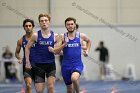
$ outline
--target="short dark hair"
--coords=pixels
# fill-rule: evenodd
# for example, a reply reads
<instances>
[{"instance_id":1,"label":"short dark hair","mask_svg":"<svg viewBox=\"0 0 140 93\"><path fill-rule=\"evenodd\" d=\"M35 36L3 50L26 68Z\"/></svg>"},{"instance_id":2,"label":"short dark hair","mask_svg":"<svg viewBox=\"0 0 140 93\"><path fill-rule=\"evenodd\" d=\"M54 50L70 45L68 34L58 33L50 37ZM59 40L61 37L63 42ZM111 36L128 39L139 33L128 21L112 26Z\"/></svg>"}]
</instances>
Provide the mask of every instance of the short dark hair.
<instances>
[{"instance_id":1,"label":"short dark hair","mask_svg":"<svg viewBox=\"0 0 140 93\"><path fill-rule=\"evenodd\" d=\"M102 45L103 47L104 43L103 41L102 41L100 41L100 45Z\"/></svg>"},{"instance_id":2,"label":"short dark hair","mask_svg":"<svg viewBox=\"0 0 140 93\"><path fill-rule=\"evenodd\" d=\"M30 22L34 28L35 25L34 24L34 21L30 19L25 19L23 22L23 28L27 22Z\"/></svg>"},{"instance_id":3,"label":"short dark hair","mask_svg":"<svg viewBox=\"0 0 140 93\"><path fill-rule=\"evenodd\" d=\"M76 29L80 28L79 27L78 23L77 25L76 23Z\"/></svg>"},{"instance_id":4,"label":"short dark hair","mask_svg":"<svg viewBox=\"0 0 140 93\"><path fill-rule=\"evenodd\" d=\"M66 24L66 22L69 21L73 20L76 25L76 19L72 17L68 17L65 21L65 26Z\"/></svg>"}]
</instances>

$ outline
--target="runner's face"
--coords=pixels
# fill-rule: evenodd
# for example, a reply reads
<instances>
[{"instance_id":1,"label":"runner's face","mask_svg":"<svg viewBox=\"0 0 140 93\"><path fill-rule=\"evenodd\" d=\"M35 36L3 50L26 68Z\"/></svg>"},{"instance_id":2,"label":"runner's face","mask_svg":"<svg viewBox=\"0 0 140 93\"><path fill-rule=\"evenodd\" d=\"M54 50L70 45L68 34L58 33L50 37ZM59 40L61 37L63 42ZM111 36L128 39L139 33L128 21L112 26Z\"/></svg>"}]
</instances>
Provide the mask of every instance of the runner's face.
<instances>
[{"instance_id":1,"label":"runner's face","mask_svg":"<svg viewBox=\"0 0 140 93\"><path fill-rule=\"evenodd\" d=\"M40 17L40 27L43 29L47 29L49 27L50 23L49 19L46 17Z\"/></svg>"},{"instance_id":2,"label":"runner's face","mask_svg":"<svg viewBox=\"0 0 140 93\"><path fill-rule=\"evenodd\" d=\"M73 20L69 21L67 21L65 27L66 25L66 27L69 33L70 32L74 32L76 24L75 26L75 24Z\"/></svg>"},{"instance_id":3,"label":"runner's face","mask_svg":"<svg viewBox=\"0 0 140 93\"><path fill-rule=\"evenodd\" d=\"M26 22L24 26L24 28L26 32L27 33L31 33L33 31L33 27L31 22Z\"/></svg>"}]
</instances>

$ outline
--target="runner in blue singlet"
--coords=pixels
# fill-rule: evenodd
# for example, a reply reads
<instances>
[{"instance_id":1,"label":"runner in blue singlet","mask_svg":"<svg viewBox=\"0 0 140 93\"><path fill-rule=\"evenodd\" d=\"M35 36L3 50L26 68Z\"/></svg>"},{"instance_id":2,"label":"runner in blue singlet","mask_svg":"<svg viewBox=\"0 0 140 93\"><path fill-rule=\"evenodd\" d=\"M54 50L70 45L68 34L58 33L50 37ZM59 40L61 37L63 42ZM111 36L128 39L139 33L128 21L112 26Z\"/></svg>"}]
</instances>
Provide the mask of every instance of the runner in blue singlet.
<instances>
[{"instance_id":1,"label":"runner in blue singlet","mask_svg":"<svg viewBox=\"0 0 140 93\"><path fill-rule=\"evenodd\" d=\"M51 17L49 15L45 14L40 14L38 18L41 29L42 30L38 30L40 31L34 33L27 45L25 49L26 61L26 68L29 69L34 68L35 70L35 84L36 92L39 93L43 93L45 84L45 77L47 77L47 89L48 93L54 93L55 77L56 71L55 58L53 53L49 51L49 47L54 47L54 46L58 39L57 40L58 34L56 34L52 31L49 29L50 23L50 21ZM35 59L37 59L33 62L36 64L32 65L31 64L29 58L30 51L29 51L31 47L34 44L36 44L35 49Z\"/></svg>"},{"instance_id":2,"label":"runner in blue singlet","mask_svg":"<svg viewBox=\"0 0 140 93\"><path fill-rule=\"evenodd\" d=\"M34 71L33 69L29 70L25 69L25 65L26 61L25 56L25 48L27 44L27 43L31 37L33 33L34 21L30 19L25 19L23 22L23 27L26 33L27 34L23 35L23 37L18 40L17 43L15 54L16 58L18 59L18 63L21 63L19 64L23 63L23 71L24 79L26 86L26 91L25 89L26 93L32 93L31 89L32 91L32 80L34 80ZM30 59L31 65L34 61L34 57L35 59L34 53L35 55L35 52L34 48L35 50L35 46L34 44L30 50ZM23 54L24 52L23 57L23 59L20 55L21 48L23 48Z\"/></svg>"},{"instance_id":3,"label":"runner in blue singlet","mask_svg":"<svg viewBox=\"0 0 140 93\"><path fill-rule=\"evenodd\" d=\"M63 34L59 37L59 41L57 42L61 42L59 47L50 48L50 51L55 52L53 53L57 54L61 52L62 49L63 51L63 58L64 56L62 63L61 70L64 81L67 87L67 93L73 93L74 90L77 93L79 93L79 78L83 70L83 64L81 58L81 44L84 42L86 42L86 48L84 48L83 53L84 56L88 56L89 51L91 46L91 40L83 33L79 33L81 32L76 31L76 19L74 18L70 17L65 20L65 26L68 32Z\"/></svg>"}]
</instances>

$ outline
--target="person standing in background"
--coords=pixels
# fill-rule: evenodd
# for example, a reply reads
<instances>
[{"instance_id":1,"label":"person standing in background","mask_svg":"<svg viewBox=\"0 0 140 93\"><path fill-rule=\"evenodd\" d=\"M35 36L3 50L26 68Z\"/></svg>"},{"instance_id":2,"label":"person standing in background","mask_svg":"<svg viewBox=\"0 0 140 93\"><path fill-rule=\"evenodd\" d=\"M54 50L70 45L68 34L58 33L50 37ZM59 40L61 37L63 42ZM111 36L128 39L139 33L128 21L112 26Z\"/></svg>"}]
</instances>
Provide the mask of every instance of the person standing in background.
<instances>
[{"instance_id":1,"label":"person standing in background","mask_svg":"<svg viewBox=\"0 0 140 93\"><path fill-rule=\"evenodd\" d=\"M4 53L2 55L2 61L4 62L5 72L5 78L6 82L9 82L12 77L11 73L10 72L10 67L12 66L13 62L13 53L11 51L9 46L6 46L5 49Z\"/></svg>"},{"instance_id":2,"label":"person standing in background","mask_svg":"<svg viewBox=\"0 0 140 93\"><path fill-rule=\"evenodd\" d=\"M104 46L104 42L102 41L100 41L99 45L95 50L95 51L99 51L100 52L99 57L100 63L102 63L98 66L100 66L100 79L103 80L105 79L106 73L106 65L109 61L109 54L108 49Z\"/></svg>"}]
</instances>

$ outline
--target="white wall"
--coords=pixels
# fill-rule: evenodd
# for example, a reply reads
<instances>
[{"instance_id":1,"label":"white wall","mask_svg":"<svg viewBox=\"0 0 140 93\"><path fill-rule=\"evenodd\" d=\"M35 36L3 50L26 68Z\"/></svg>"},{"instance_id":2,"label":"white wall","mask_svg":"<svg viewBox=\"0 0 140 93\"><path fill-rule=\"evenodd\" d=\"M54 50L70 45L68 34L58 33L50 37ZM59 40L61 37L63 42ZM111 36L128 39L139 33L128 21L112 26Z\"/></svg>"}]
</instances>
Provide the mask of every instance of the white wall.
<instances>
[{"instance_id":1,"label":"white wall","mask_svg":"<svg viewBox=\"0 0 140 93\"><path fill-rule=\"evenodd\" d=\"M140 49L140 43L139 39L140 33L140 27L136 26L130 26L132 27L126 26L119 26L119 28L112 28L112 29L108 27L99 25L100 26L80 26L79 31L82 32L86 33L92 40L92 45L90 53L90 57L92 57L96 60L98 60L98 53L94 51L95 47L97 47L99 42L102 40L104 41L106 46L109 50L110 56L110 63L113 64L115 71L116 71L121 74L124 74L124 70L126 69L126 65L130 63L134 64L135 66L137 79L140 79L140 71L139 73L140 59L139 55ZM9 45L12 50L13 53L15 50L17 40L24 34L24 31L22 27L0 27L0 53L1 55L3 51L2 49L4 46ZM98 66L99 65L87 59L88 58L83 58L83 61L85 65L86 71L85 70L87 76L85 77L89 80L91 79L93 80L97 80L99 75ZM59 27L53 27L54 32L61 33L65 32L67 30L63 27L61 26ZM133 37L131 36L135 37L133 39L131 38L130 40L130 36ZM40 28L35 28L35 30L38 30ZM55 62L58 62L58 60L56 59L57 61ZM59 66L57 69L59 70ZM58 76L58 72L57 70L57 74ZM57 64L58 66L58 63Z\"/></svg>"},{"instance_id":2,"label":"white wall","mask_svg":"<svg viewBox=\"0 0 140 93\"><path fill-rule=\"evenodd\" d=\"M102 24L98 21L98 17L101 18L102 18L113 24L140 24L140 17L139 19L140 13L140 0L0 0L0 25L11 25L13 26L20 25L22 20L26 18L30 18L38 22L38 20L37 18L40 13L47 13L51 15L52 17L52 23L55 25L60 25L64 24L64 20L68 17L70 16L74 17L79 20L78 23L80 23L82 25L89 25Z\"/></svg>"},{"instance_id":3,"label":"white wall","mask_svg":"<svg viewBox=\"0 0 140 93\"><path fill-rule=\"evenodd\" d=\"M23 20L27 18L33 19L34 21L38 23L38 15L41 13L49 13L49 1L47 0L38 0L40 1L36 0L37 1L31 0L20 0L22 1L16 0L0 0L0 25L9 26L9 25L12 26L10 25L14 26L18 26L16 25L20 26L21 23L22 25L22 21L20 20Z\"/></svg>"}]
</instances>

